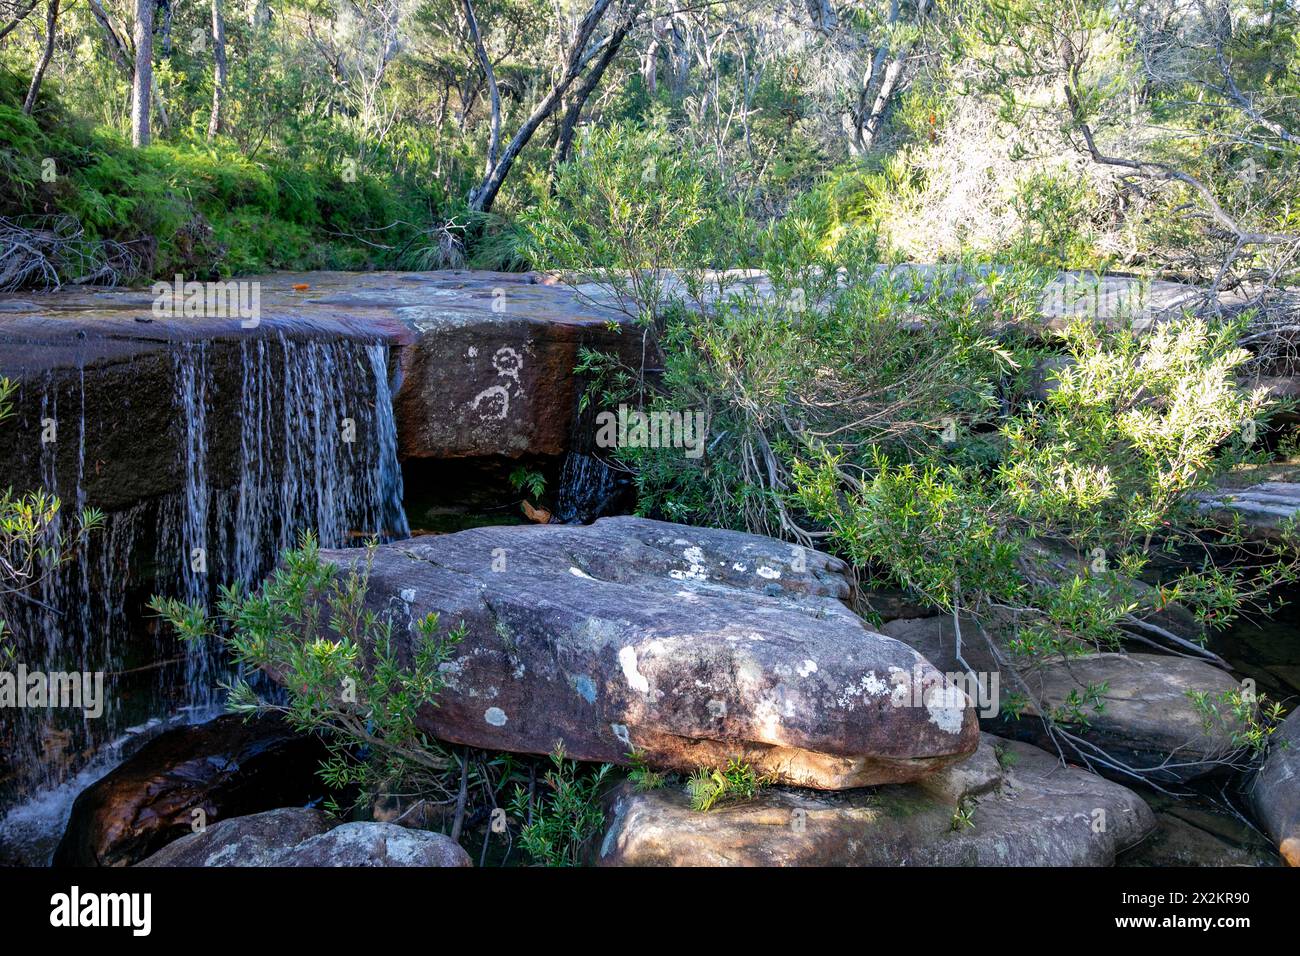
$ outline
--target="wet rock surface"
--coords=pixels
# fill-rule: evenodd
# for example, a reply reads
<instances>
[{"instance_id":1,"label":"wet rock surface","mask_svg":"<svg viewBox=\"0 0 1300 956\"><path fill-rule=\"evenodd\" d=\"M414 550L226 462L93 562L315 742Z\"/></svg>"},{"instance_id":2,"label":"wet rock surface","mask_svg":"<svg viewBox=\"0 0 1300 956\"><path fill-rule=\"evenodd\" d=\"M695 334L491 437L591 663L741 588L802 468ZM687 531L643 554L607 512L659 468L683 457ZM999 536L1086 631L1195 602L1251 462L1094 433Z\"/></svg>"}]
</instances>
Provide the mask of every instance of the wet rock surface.
<instances>
[{"instance_id":1,"label":"wet rock surface","mask_svg":"<svg viewBox=\"0 0 1300 956\"><path fill-rule=\"evenodd\" d=\"M197 821L209 826L226 818L286 805L303 804L320 795L323 787L315 774L326 751L316 738L295 733L277 717L260 717L250 721L228 714L205 724L180 728L163 733L76 798L66 830L53 858L54 866L125 866L140 861L173 840L191 833Z\"/></svg>"},{"instance_id":2,"label":"wet rock surface","mask_svg":"<svg viewBox=\"0 0 1300 956\"><path fill-rule=\"evenodd\" d=\"M974 751L977 740L976 718L967 700L910 647L872 632L843 602L850 590L842 561L768 538L633 518L607 518L588 526L544 525L484 528L383 546L375 553L367 601L375 610L396 614L398 636L410 635L415 620L436 611L446 627L464 621L469 634L445 668L448 681L437 706L421 713L421 728L440 739L489 749L544 754L561 742L576 759L622 763L638 748L652 765L686 770L739 757L784 781L826 790L919 778ZM358 560L356 552L334 551L324 557L342 565Z\"/></svg>"},{"instance_id":3,"label":"wet rock surface","mask_svg":"<svg viewBox=\"0 0 1300 956\"><path fill-rule=\"evenodd\" d=\"M64 478L81 473L87 503L111 511L184 487L173 426L179 414L174 356L178 350L201 349L212 383L207 397L228 414L215 421L209 441L215 486L227 479L220 462L239 461L241 377L255 348L282 349L285 342L381 344L390 348L399 449L402 458L556 455L568 450L580 383L573 373L582 346L612 351L637 366L658 367L657 351L619 313L591 306L564 286L540 284L531 275L448 271L428 273L282 273L239 280L259 288L259 314L255 322L239 317L156 315L152 290L80 290L37 297L0 299L0 374L20 383L13 426L0 433L0 457L17 466L11 479L17 488L36 487L49 470ZM75 428L79 440L42 444L42 419L61 419L65 440ZM25 449L42 449L42 455L19 454Z\"/></svg>"},{"instance_id":4,"label":"wet rock surface","mask_svg":"<svg viewBox=\"0 0 1300 956\"><path fill-rule=\"evenodd\" d=\"M1139 796L1121 786L1079 769L1062 766L1053 756L1030 745L983 735L978 752L968 761L949 767L923 782L828 794L782 788L767 790L753 800L701 812L692 810L683 788L670 788L642 793L625 783L610 796L607 833L593 851L594 863L605 866L1099 866L1112 865L1117 853L1140 842L1155 827L1151 811Z\"/></svg>"},{"instance_id":5,"label":"wet rock surface","mask_svg":"<svg viewBox=\"0 0 1300 956\"><path fill-rule=\"evenodd\" d=\"M291 808L229 819L200 832L181 838L139 864L145 867L465 867L473 865L466 851L445 835L383 823L336 823L315 809Z\"/></svg>"},{"instance_id":6,"label":"wet rock surface","mask_svg":"<svg viewBox=\"0 0 1300 956\"><path fill-rule=\"evenodd\" d=\"M1147 839L1117 860L1117 865L1132 867L1264 867L1281 865L1277 854L1242 820L1229 821L1225 817L1207 812L1184 798L1148 796L1148 802L1155 814L1156 828Z\"/></svg>"}]
</instances>

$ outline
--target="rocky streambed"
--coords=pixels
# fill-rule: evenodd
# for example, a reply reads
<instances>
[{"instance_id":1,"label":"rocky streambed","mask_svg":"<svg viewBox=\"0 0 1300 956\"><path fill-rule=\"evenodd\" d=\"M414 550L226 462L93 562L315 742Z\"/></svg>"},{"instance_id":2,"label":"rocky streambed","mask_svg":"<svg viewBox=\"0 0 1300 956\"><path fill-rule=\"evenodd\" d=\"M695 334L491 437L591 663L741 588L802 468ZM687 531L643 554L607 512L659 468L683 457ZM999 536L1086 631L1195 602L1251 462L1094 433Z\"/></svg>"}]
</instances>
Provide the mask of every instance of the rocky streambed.
<instances>
[{"instance_id":1,"label":"rocky streambed","mask_svg":"<svg viewBox=\"0 0 1300 956\"><path fill-rule=\"evenodd\" d=\"M699 813L678 782L647 790L628 780L605 795L605 828L588 850L596 865L1110 865L1120 863L1268 864L1263 842L1239 846L1196 801L1156 801L1157 794L1063 763L1048 749L979 730L974 704L913 646L870 629L849 609L846 570L836 559L809 551L792 569L788 545L771 539L632 518L605 518L589 526L493 527L381 546L375 558L368 604L407 622L432 611L467 622L468 636L446 666L450 679L437 707L420 712L423 729L444 741L490 750L543 754L560 741L578 759L627 765L634 750L653 765L687 771L738 756L763 770L775 783L753 798ZM166 734L78 797L55 862L84 865L465 865L464 851L442 837L380 821L340 824L311 809L316 753L274 721L251 726L228 716L207 728ZM1115 683L1112 724L1093 729L1147 754L1205 754L1222 745L1169 707L1187 681L1214 680L1172 658L1131 662L1144 675L1140 684ZM1296 748L1277 748L1245 793L1273 843L1294 856ZM328 558L346 566L357 559L356 551L335 551ZM415 629L397 628L399 655ZM1291 717L1283 734L1292 739L1299 724ZM196 812L207 826L192 834Z\"/></svg>"},{"instance_id":2,"label":"rocky streambed","mask_svg":"<svg viewBox=\"0 0 1300 956\"><path fill-rule=\"evenodd\" d=\"M16 489L47 487L71 505L107 511L107 528L65 572L50 579L38 606L15 609L22 658L45 669L107 673L110 690L103 717L41 709L0 713L6 747L0 782L0 862L79 865L468 865L471 856L444 835L449 821L384 814L344 823L320 814L319 749L275 721L208 720L220 703L212 688L229 667L215 647L182 649L143 610L150 593L210 599L220 584L256 581L302 530L315 530L334 564L354 564L362 540L377 537L367 607L393 620L399 645L431 611L468 629L449 663L439 706L420 712L420 728L446 744L536 757L562 744L572 758L624 767L640 762L678 774L744 760L770 783L754 799L695 811L678 776L654 790L619 782L604 793L604 829L586 850L596 865L1074 865L1297 862L1297 747L1276 747L1256 777L1229 778L1219 761L1233 747L1231 726L1205 726L1190 699L1234 688L1255 664L1231 674L1204 661L1141 652L1097 655L1032 674L1047 703L1104 682L1108 707L1083 735L1188 798L1062 762L1034 714L1012 722L965 693L947 622L899 602L884 624L867 625L848 568L836 558L765 537L624 517L620 478L595 457L574 371L581 347L607 348L654 373L655 346L616 313L566 289L512 274L280 275L262 280L259 320L161 317L150 294L96 291L0 302L0 374L17 380L16 417L0 426L0 452ZM506 474L521 465L544 474L555 488L555 514L524 518ZM1278 737L1295 739L1295 716Z\"/></svg>"}]
</instances>

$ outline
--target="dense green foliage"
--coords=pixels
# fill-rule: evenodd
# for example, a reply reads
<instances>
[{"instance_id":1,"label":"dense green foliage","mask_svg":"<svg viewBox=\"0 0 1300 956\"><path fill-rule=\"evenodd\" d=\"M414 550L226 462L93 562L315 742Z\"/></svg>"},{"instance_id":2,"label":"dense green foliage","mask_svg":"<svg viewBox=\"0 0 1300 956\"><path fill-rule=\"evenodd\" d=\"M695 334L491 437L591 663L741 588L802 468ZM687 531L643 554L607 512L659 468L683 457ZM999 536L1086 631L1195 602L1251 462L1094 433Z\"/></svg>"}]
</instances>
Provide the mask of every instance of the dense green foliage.
<instances>
[{"instance_id":1,"label":"dense green foliage","mask_svg":"<svg viewBox=\"0 0 1300 956\"><path fill-rule=\"evenodd\" d=\"M30 118L0 98L0 157L6 172L0 183L0 216L18 217L39 210L39 222L78 238L59 264L66 270L85 269L92 261L123 277L184 275L204 278L285 268L316 269L419 268L427 250L412 226L385 232L386 249L367 243L368 233L395 221L415 219L430 197L409 180L358 174L354 182L344 181L341 168L284 156L251 160L227 144L161 143L142 150L133 149L112 132L93 129L48 112ZM17 89L14 76L0 79L11 95ZM52 182L42 177L46 168L52 171Z\"/></svg>"},{"instance_id":2,"label":"dense green foliage","mask_svg":"<svg viewBox=\"0 0 1300 956\"><path fill-rule=\"evenodd\" d=\"M298 0L223 10L226 61L219 132L211 126L216 43L209 4L160 6L154 36L154 146L136 151L129 143L132 7L123 0L63 9L30 119L22 108L47 37L39 9L0 42L0 216L84 240L58 255L61 279L230 274L278 268L582 267L570 257L523 241L517 215L545 234L587 244L593 264L647 259L615 247L630 227L674 219L681 228L657 252L711 266L757 265L758 251L736 233L745 218L761 226L815 207L816 241L829 250L851 233L872 233L882 256L927 261L1014 261L1052 268L1106 266L1229 282L1296 269L1293 245L1241 240L1242 234L1295 236L1299 206L1297 9L1285 0L1222 0L1189 8L1164 0L1130 3L995 0L775 6L728 3L681 10L649 0L621 0L602 10L573 86L555 86L585 5L555 9L532 0L482 0L472 6L492 71L483 70L462 2L374 0L348 6ZM551 91L557 104L523 143L493 216L472 211L469 197L481 174ZM603 204L610 220L584 218L593 198L577 182L622 201ZM596 70L600 45L616 37L610 62ZM0 28L26 4L0 3ZM578 134L567 146L569 106Z\"/></svg>"},{"instance_id":3,"label":"dense green foliage","mask_svg":"<svg viewBox=\"0 0 1300 956\"><path fill-rule=\"evenodd\" d=\"M557 746L551 757L552 767L544 774L541 800L531 801L527 789L518 784L509 809L517 819L530 821L523 825L520 835L521 846L535 862L548 866L575 866L583 864L591 840L599 834L605 820L600 801L612 765L604 764L589 771L566 757L562 744Z\"/></svg>"}]
</instances>

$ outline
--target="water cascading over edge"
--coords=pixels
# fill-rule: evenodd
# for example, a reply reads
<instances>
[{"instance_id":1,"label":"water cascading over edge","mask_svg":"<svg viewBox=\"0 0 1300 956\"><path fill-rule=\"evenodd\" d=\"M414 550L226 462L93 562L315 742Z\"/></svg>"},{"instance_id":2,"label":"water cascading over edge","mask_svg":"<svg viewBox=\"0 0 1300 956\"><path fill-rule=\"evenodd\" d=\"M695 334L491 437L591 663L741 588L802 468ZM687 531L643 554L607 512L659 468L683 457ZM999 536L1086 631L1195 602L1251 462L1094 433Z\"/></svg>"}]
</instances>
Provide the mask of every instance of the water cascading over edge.
<instances>
[{"instance_id":1,"label":"water cascading over edge","mask_svg":"<svg viewBox=\"0 0 1300 956\"><path fill-rule=\"evenodd\" d=\"M38 603L4 608L18 641L18 657L30 670L105 672L106 705L101 718L51 708L21 709L0 715L8 765L0 768L6 804L35 788L53 785L77 769L98 745L147 720L186 712L197 718L219 706L218 684L228 669L216 647L185 646L160 630L142 606L152 593L210 602L221 584L257 585L284 548L312 529L324 547L356 546L372 536L384 540L407 536L386 345L346 339L301 339L275 331L254 338L173 343L169 348L176 488L112 512L75 561L45 581ZM95 374L81 367L72 382L55 383L53 375L21 383L23 389L40 389L40 401L27 404L43 417L58 417L58 403L79 405L77 465L60 475L53 454L42 453L41 480L65 499L59 523L67 531L74 509L94 504L85 491L86 376Z\"/></svg>"}]
</instances>

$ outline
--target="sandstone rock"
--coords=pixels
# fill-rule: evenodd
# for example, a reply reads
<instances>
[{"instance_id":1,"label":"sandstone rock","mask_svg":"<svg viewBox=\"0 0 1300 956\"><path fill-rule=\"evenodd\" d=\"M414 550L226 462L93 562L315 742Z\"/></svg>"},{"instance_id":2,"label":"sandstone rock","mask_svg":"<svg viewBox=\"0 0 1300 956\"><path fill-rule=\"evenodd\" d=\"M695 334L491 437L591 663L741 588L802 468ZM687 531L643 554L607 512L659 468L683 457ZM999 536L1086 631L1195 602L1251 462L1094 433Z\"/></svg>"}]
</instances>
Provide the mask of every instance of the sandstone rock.
<instances>
[{"instance_id":1,"label":"sandstone rock","mask_svg":"<svg viewBox=\"0 0 1300 956\"><path fill-rule=\"evenodd\" d=\"M1063 708L1073 691L1082 700L1090 686L1106 685L1101 712L1086 702L1081 708L1090 723L1086 728L1072 727L1073 731L1152 779L1170 782L1187 781L1215 770L1220 762L1238 751L1233 736L1245 730L1220 696L1241 689L1233 676L1208 664L1184 658L1143 654L1119 654L1103 653L1050 664L1026 674L1026 682L1047 708ZM1198 706L1192 695L1206 695L1218 714L1209 714ZM1024 730L1038 740L1031 723Z\"/></svg>"},{"instance_id":2,"label":"sandstone rock","mask_svg":"<svg viewBox=\"0 0 1300 956\"><path fill-rule=\"evenodd\" d=\"M957 658L956 633L951 615L932 616L889 620L880 629L881 633L899 640L918 651L937 668L947 673L957 673L963 669ZM973 623L963 620L961 658L976 672L995 673L1001 670L1000 663L987 643L977 632Z\"/></svg>"},{"instance_id":3,"label":"sandstone rock","mask_svg":"<svg viewBox=\"0 0 1300 956\"><path fill-rule=\"evenodd\" d=\"M165 732L77 797L66 830L53 858L55 866L121 866L133 864L181 836L191 833L197 810L208 824L269 808L308 802L323 791L316 772L327 752L316 738L297 734L277 718L258 718L248 722L229 714L208 723Z\"/></svg>"},{"instance_id":4,"label":"sandstone rock","mask_svg":"<svg viewBox=\"0 0 1300 956\"><path fill-rule=\"evenodd\" d=\"M184 489L175 423L186 411L177 407L174 361L179 348L202 349L209 399L227 414L208 416L209 484L224 488L233 482L230 463L239 461L243 378L254 348L278 348L281 342L380 343L390 347L399 384L393 399L402 458L557 455L569 450L580 384L573 373L582 346L616 352L639 367L658 368L658 351L618 313L592 308L567 288L539 284L520 274L451 271L430 273L287 273L243 279L260 288L260 317L254 327L243 327L241 317L157 317L151 290L70 290L10 304L0 331L0 374L18 382L14 419L0 433L0 459L12 464L6 479L19 489L36 488L50 470L58 475L64 500L75 500L75 489L65 483L79 476L86 503L108 511L124 509L154 496ZM41 445L42 418L59 418L62 441L52 448ZM42 457L25 453L44 446Z\"/></svg>"},{"instance_id":5,"label":"sandstone rock","mask_svg":"<svg viewBox=\"0 0 1300 956\"><path fill-rule=\"evenodd\" d=\"M582 347L614 353L632 367L656 369L662 365L655 342L617 311L593 308L565 287L535 283L527 276L497 273L435 273L407 284L420 291L419 303L396 308L397 318L412 331L413 343L401 351L402 384L393 401L403 458L444 458L482 456L558 455L572 449L572 431L582 384L574 372Z\"/></svg>"},{"instance_id":6,"label":"sandstone rock","mask_svg":"<svg viewBox=\"0 0 1300 956\"><path fill-rule=\"evenodd\" d=\"M250 815L233 817L219 821L199 833L190 833L168 844L135 865L143 867L163 867L274 866L280 853L305 841L328 831L334 824L323 812L309 808L280 808Z\"/></svg>"},{"instance_id":7,"label":"sandstone rock","mask_svg":"<svg viewBox=\"0 0 1300 956\"><path fill-rule=\"evenodd\" d=\"M1276 844L1282 856L1291 867L1300 866L1300 709L1287 717L1273 736L1268 757L1251 785L1250 798L1256 815Z\"/></svg>"},{"instance_id":8,"label":"sandstone rock","mask_svg":"<svg viewBox=\"0 0 1300 956\"><path fill-rule=\"evenodd\" d=\"M1068 660L1056 660L1022 665L1022 675L1028 686L1049 711L1065 707L1073 691L1090 726L1071 726L1072 731L1134 768L1166 782L1189 780L1216 769L1216 762L1235 753L1233 735L1244 730L1220 697L1241 687L1230 674L1207 663L1179 657L1148 654L1099 653ZM955 657L955 636L950 616L892 621L883 626L881 631L910 645L946 674L962 671ZM984 640L972 637L974 628L965 628L962 656L974 671L999 675L997 685L1001 701L1017 689ZM987 727L1003 734L1049 746L1039 721L1012 719L981 709ZM1101 712L1086 701L1089 686L1107 685ZM1218 706L1219 716L1207 715L1191 695L1204 694Z\"/></svg>"},{"instance_id":9,"label":"sandstone rock","mask_svg":"<svg viewBox=\"0 0 1300 956\"><path fill-rule=\"evenodd\" d=\"M971 767L961 764L945 769L926 782L828 794L782 788L766 790L756 799L700 813L690 809L688 797L680 787L639 793L626 783L611 794L606 835L594 852L597 866L670 866L1061 866L1110 865L1118 852L1139 842L1155 825L1150 810L1137 794L1085 771L1061 766L1054 757L1032 746L984 735ZM968 813L972 828L953 821L959 805Z\"/></svg>"},{"instance_id":10,"label":"sandstone rock","mask_svg":"<svg viewBox=\"0 0 1300 956\"><path fill-rule=\"evenodd\" d=\"M1201 828L1173 813L1167 812L1155 812L1156 829L1142 844L1122 856L1117 865L1133 867L1178 867L1273 866L1278 865L1276 856L1267 847L1263 853L1257 848L1236 844L1218 835Z\"/></svg>"},{"instance_id":11,"label":"sandstone rock","mask_svg":"<svg viewBox=\"0 0 1300 956\"><path fill-rule=\"evenodd\" d=\"M1261 540L1282 540L1286 529L1300 519L1300 483L1288 482L1264 482L1244 488L1224 490L1198 496L1201 507L1229 526L1239 521L1245 536Z\"/></svg>"},{"instance_id":12,"label":"sandstone rock","mask_svg":"<svg viewBox=\"0 0 1300 956\"><path fill-rule=\"evenodd\" d=\"M1079 318L1093 319L1142 332L1181 315L1185 306L1204 298L1204 289L1183 283L1085 271L1061 272L1044 286L1037 317L1043 328L1062 329ZM959 287L975 287L977 304L986 305L991 301L990 276L1007 273L1009 266L981 265L972 269L946 264L903 263L876 266L876 276L891 278L912 294L914 302L924 297L949 295ZM715 300L719 288L728 293L743 289L759 296L772 296L772 287L765 273L759 270L737 269L704 273L701 277L705 302ZM658 279L664 295L694 301L682 276L669 270L659 270ZM577 282L585 297L598 301L612 299L607 287L594 281L595 277L574 273L567 276L569 282ZM1225 292L1218 297L1225 308L1243 308L1243 296ZM543 282L558 283L565 277L558 274L543 275Z\"/></svg>"},{"instance_id":13,"label":"sandstone rock","mask_svg":"<svg viewBox=\"0 0 1300 956\"><path fill-rule=\"evenodd\" d=\"M277 854L272 865L299 867L345 866L358 867L471 867L472 863L467 852L446 835L384 823L357 822L343 824Z\"/></svg>"},{"instance_id":14,"label":"sandstone rock","mask_svg":"<svg viewBox=\"0 0 1300 956\"><path fill-rule=\"evenodd\" d=\"M138 865L146 867L207 866L262 867L467 867L472 865L467 852L445 835L382 823L355 823L333 824L319 811L308 809L281 809L248 816L232 818L174 842Z\"/></svg>"},{"instance_id":15,"label":"sandstone rock","mask_svg":"<svg viewBox=\"0 0 1300 956\"><path fill-rule=\"evenodd\" d=\"M579 760L622 762L638 747L652 765L686 770L739 757L786 782L826 789L917 779L974 751L977 723L968 701L908 646L870 631L842 602L849 590L842 561L759 536L631 518L608 518L589 526L487 527L382 546L374 556L367 602L378 611L396 611L400 640L424 614L437 611L446 627L464 621L469 635L446 668L448 683L436 706L420 714L421 729L442 740L495 750L547 754L559 741ZM357 552L333 551L324 556L340 565L358 561Z\"/></svg>"}]
</instances>

